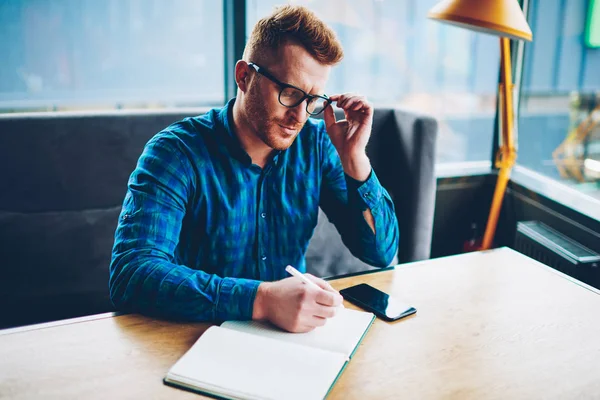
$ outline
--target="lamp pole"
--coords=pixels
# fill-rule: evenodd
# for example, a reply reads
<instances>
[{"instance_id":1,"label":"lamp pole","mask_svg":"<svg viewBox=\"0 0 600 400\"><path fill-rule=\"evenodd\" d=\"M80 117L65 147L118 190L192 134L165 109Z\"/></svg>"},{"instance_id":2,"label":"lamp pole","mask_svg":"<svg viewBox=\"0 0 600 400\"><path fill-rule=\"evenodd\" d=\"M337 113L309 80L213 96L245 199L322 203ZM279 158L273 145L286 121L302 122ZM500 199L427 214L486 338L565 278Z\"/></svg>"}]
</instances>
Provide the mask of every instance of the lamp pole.
<instances>
[{"instance_id":1,"label":"lamp pole","mask_svg":"<svg viewBox=\"0 0 600 400\"><path fill-rule=\"evenodd\" d=\"M495 165L498 170L496 185L484 235L480 249L484 250L491 249L504 196L511 172L516 160L516 150L514 141L513 86L510 47L510 39L532 41L532 33L518 1L514 0L443 0L433 7L428 14L429 18L468 29L500 36L501 65L499 91L499 102L501 127L501 144L496 154Z\"/></svg>"},{"instance_id":2,"label":"lamp pole","mask_svg":"<svg viewBox=\"0 0 600 400\"><path fill-rule=\"evenodd\" d=\"M510 49L510 40L505 37L500 37L501 61L501 81L499 87L501 119L501 145L496 156L495 165L499 170L495 189L481 248L483 251L491 248L495 233L502 204L508 181L509 181L512 168L516 160L516 150L514 144L514 118L512 93L513 89L512 72Z\"/></svg>"}]
</instances>

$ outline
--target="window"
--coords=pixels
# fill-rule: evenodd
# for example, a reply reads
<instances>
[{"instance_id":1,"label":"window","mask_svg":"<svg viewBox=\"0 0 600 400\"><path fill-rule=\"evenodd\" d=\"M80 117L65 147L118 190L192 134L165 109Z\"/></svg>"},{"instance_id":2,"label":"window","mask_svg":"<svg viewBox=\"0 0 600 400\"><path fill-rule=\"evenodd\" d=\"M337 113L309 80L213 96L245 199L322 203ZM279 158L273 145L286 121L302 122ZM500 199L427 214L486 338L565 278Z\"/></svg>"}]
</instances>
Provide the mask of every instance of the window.
<instances>
[{"instance_id":1,"label":"window","mask_svg":"<svg viewBox=\"0 0 600 400\"><path fill-rule=\"evenodd\" d=\"M128 0L2 0L0 4L0 52L2 59L0 66L0 111L18 111L87 108L144 107L155 106L224 104L223 1L209 0Z\"/></svg>"},{"instance_id":2,"label":"window","mask_svg":"<svg viewBox=\"0 0 600 400\"><path fill-rule=\"evenodd\" d=\"M427 19L427 12L438 0L338 0L317 1L303 0L292 3L306 5L335 30L344 47L345 57L341 64L335 67L330 76L327 93L357 92L366 95L374 105L409 108L436 117L440 124L437 163L479 162L489 169L496 108L496 98L499 67L499 42L497 38L438 23ZM270 13L275 5L283 4L284 0L247 0L247 24L248 34L258 19Z\"/></svg>"},{"instance_id":3,"label":"window","mask_svg":"<svg viewBox=\"0 0 600 400\"><path fill-rule=\"evenodd\" d=\"M554 1L542 4L540 0L530 0L528 4L529 10L529 22L533 32L533 41L525 46L519 118L519 149L518 164L543 177L567 185L586 196L600 200L600 49L589 47L594 41L591 35L585 40L586 31L594 33L600 28L589 24L600 24L600 20L590 17L596 8L600 7L600 2L587 0ZM595 207L600 205L596 200Z\"/></svg>"}]
</instances>

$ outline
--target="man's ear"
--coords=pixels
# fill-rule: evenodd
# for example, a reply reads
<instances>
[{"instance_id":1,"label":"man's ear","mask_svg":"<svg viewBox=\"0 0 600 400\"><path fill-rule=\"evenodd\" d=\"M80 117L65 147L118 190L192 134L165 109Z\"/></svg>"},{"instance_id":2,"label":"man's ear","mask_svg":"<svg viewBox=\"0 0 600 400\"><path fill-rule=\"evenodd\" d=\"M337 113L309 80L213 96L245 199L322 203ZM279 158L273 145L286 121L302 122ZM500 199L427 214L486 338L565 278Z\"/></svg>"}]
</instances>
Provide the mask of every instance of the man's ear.
<instances>
[{"instance_id":1,"label":"man's ear","mask_svg":"<svg viewBox=\"0 0 600 400\"><path fill-rule=\"evenodd\" d=\"M235 69L235 77L236 83L238 87L241 91L245 93L248 89L248 85L250 80L250 71L251 67L249 67L247 63L243 60L239 60L236 64Z\"/></svg>"}]
</instances>

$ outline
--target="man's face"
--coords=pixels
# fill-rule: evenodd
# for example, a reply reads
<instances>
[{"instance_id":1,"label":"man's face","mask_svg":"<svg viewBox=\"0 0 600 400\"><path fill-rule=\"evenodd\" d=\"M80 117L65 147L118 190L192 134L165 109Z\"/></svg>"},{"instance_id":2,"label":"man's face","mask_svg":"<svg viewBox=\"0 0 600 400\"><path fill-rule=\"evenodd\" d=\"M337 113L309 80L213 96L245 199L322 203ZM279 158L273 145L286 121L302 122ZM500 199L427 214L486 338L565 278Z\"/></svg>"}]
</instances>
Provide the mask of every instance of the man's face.
<instances>
[{"instance_id":1,"label":"man's face","mask_svg":"<svg viewBox=\"0 0 600 400\"><path fill-rule=\"evenodd\" d=\"M252 130L258 138L271 148L277 150L285 150L291 145L302 128L310 115L306 112L307 99L292 109L285 107L278 100L281 87L267 78L254 71L250 72L255 75L244 96L245 111ZM281 58L268 65L259 65L265 68L276 78L280 81L297 87L310 94L323 94L323 89L329 76L330 66L322 65L316 60L300 45L287 43L283 46L280 52Z\"/></svg>"}]
</instances>

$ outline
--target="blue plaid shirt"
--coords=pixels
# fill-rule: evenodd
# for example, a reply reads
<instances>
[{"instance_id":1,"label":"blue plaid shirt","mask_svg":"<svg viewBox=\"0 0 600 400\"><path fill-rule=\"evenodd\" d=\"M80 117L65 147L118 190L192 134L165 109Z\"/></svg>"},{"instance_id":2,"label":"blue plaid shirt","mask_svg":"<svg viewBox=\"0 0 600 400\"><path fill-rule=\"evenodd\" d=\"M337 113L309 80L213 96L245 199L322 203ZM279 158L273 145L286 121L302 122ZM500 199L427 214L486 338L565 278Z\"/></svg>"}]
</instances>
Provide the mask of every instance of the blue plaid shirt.
<instances>
[{"instance_id":1,"label":"blue plaid shirt","mask_svg":"<svg viewBox=\"0 0 600 400\"><path fill-rule=\"evenodd\" d=\"M388 266L398 247L398 227L391 199L373 171L366 182L361 183L344 174L339 157L326 132L323 121L309 119L290 148L275 155L271 162L262 169L251 161L231 129L233 99L223 109L214 109L204 115L185 119L171 125L153 137L147 144L131 176L116 230L110 270L110 292L113 303L120 309L193 321L251 319L257 287L262 282L286 278L285 266L291 264L301 271L306 271L304 255L316 224L319 205L338 229L346 246L360 259L375 266ZM361 212L369 207L375 222L376 235L368 225Z\"/></svg>"}]
</instances>

